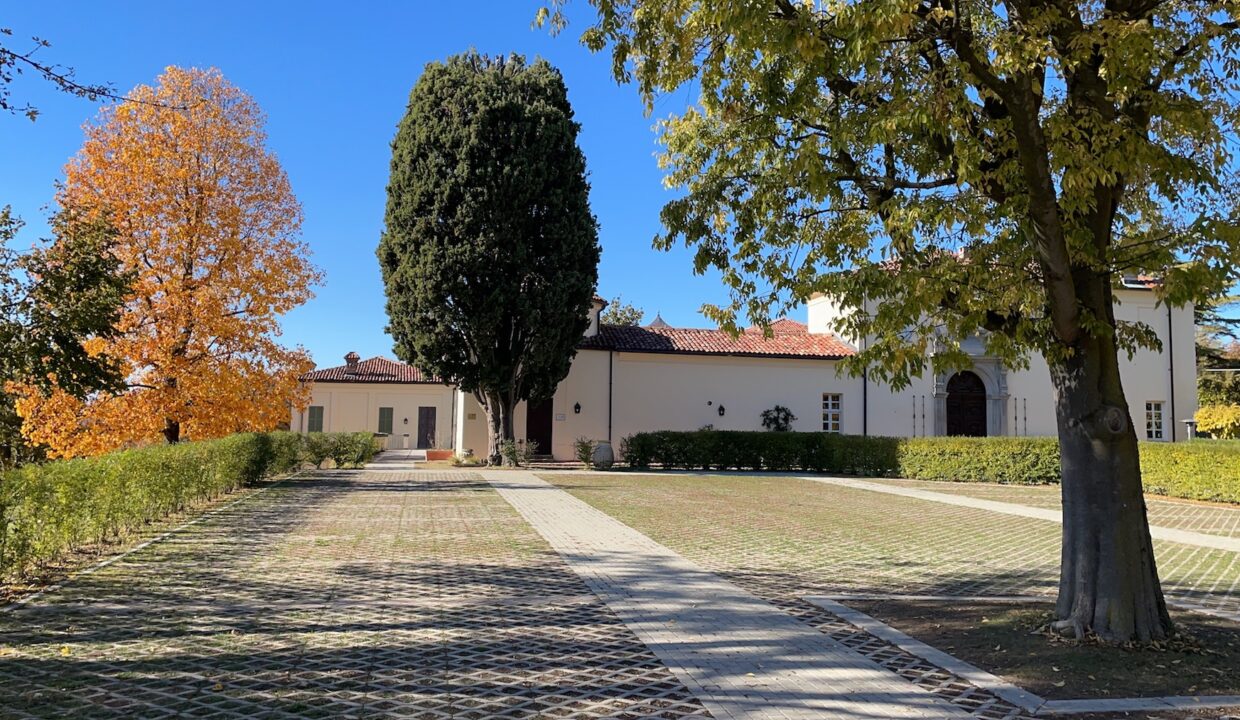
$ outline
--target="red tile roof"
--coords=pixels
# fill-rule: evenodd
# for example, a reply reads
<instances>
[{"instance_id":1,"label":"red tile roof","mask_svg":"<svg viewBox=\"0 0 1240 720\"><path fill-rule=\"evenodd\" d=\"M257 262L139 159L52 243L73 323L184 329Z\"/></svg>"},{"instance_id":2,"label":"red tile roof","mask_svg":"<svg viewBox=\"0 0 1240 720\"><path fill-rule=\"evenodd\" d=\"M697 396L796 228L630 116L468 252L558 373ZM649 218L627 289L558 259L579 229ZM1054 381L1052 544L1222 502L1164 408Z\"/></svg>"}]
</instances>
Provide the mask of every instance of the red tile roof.
<instances>
[{"instance_id":1,"label":"red tile roof","mask_svg":"<svg viewBox=\"0 0 1240 720\"><path fill-rule=\"evenodd\" d=\"M779 335L784 334L808 334L808 325L786 318L781 318L769 324L773 334ZM753 325L746 329L746 332L753 332L761 334L762 330L759 326Z\"/></svg>"},{"instance_id":2,"label":"red tile roof","mask_svg":"<svg viewBox=\"0 0 1240 720\"><path fill-rule=\"evenodd\" d=\"M779 321L773 337L767 339L759 329L747 329L735 338L722 330L657 327L602 325L597 335L585 338L578 346L582 349L613 350L622 352L718 355L787 358L840 359L854 354L855 350L834 335L826 334L808 333L804 325L791 321Z\"/></svg>"},{"instance_id":3,"label":"red tile roof","mask_svg":"<svg viewBox=\"0 0 1240 720\"><path fill-rule=\"evenodd\" d=\"M352 369L347 365L315 370L301 375L298 379L304 382L339 382L429 384L441 384L438 379L409 364L382 357L374 357L360 362Z\"/></svg>"}]
</instances>

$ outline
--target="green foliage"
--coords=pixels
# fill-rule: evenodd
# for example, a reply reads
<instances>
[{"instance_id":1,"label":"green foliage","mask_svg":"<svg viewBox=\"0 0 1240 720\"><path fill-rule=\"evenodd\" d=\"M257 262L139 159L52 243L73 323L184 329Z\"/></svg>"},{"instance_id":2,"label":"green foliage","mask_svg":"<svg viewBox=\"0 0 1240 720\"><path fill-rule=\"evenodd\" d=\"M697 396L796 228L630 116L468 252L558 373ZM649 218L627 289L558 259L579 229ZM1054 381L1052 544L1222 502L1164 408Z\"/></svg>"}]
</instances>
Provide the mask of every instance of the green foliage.
<instances>
[{"instance_id":1,"label":"green foliage","mask_svg":"<svg viewBox=\"0 0 1240 720\"><path fill-rule=\"evenodd\" d=\"M336 467L345 468L360 467L370 460L379 449L376 440L370 432L342 433L326 433L316 432L302 435L301 458L315 467L320 469L326 460L332 459Z\"/></svg>"},{"instance_id":2,"label":"green foliage","mask_svg":"<svg viewBox=\"0 0 1240 720\"><path fill-rule=\"evenodd\" d=\"M96 222L83 222L67 211L53 217L54 241L19 256L6 247L22 225L6 207L0 210L0 467L39 458L38 449L26 446L20 435L20 420L13 408L13 398L4 392L6 382L27 383L46 391L55 387L79 398L100 391L118 390L124 382L116 360L86 351L84 344L88 339L112 337L132 277L122 272L113 251L115 234L110 227Z\"/></svg>"},{"instance_id":3,"label":"green foliage","mask_svg":"<svg viewBox=\"0 0 1240 720\"><path fill-rule=\"evenodd\" d=\"M1157 344L1148 327L1111 318L1111 287L1125 273L1156 272L1166 281L1154 290L1171 304L1216 299L1240 279L1235 169L1231 146L1238 109L1240 14L1230 1L1161 0L1115 5L1094 0L1023 4L988 2L701 3L676 0L590 0L598 19L580 37L591 50L611 50L615 79L634 83L651 110L657 98L695 93L684 110L659 123L668 185L679 192L663 209L662 250L682 243L695 251L695 272L718 271L731 291L731 303L704 308L709 316L734 331L741 312L760 323L822 291L861 311L840 317L837 330L868 341L847 367L899 385L934 365L957 367L965 361L958 342L985 329L986 352L1019 365L1029 350L1041 351L1053 365L1083 352L1088 338L1122 350ZM553 0L538 15L556 31L565 27L564 0Z\"/></svg>"},{"instance_id":4,"label":"green foliage","mask_svg":"<svg viewBox=\"0 0 1240 720\"><path fill-rule=\"evenodd\" d=\"M600 321L604 324L622 326L636 326L640 325L644 316L644 311L640 308L623 302L621 296L617 296L610 301L601 314Z\"/></svg>"},{"instance_id":5,"label":"green foliage","mask_svg":"<svg viewBox=\"0 0 1240 720\"><path fill-rule=\"evenodd\" d=\"M337 468L358 468L364 466L375 454L377 450L377 442L372 433L368 432L354 432L352 433L335 433L327 435L330 445L329 454ZM306 435L310 438L318 433Z\"/></svg>"},{"instance_id":6,"label":"green foliage","mask_svg":"<svg viewBox=\"0 0 1240 720\"><path fill-rule=\"evenodd\" d=\"M587 467L591 467L593 460L593 453L597 443L593 440L584 436L576 438L573 445L575 457Z\"/></svg>"},{"instance_id":7,"label":"green foliage","mask_svg":"<svg viewBox=\"0 0 1240 720\"><path fill-rule=\"evenodd\" d=\"M538 442L531 440L523 441L505 440L500 445L500 456L506 465L515 467L528 465L538 448Z\"/></svg>"},{"instance_id":8,"label":"green foliage","mask_svg":"<svg viewBox=\"0 0 1240 720\"><path fill-rule=\"evenodd\" d=\"M761 413L761 424L767 431L783 432L791 431L791 424L797 420L796 416L788 408L781 405L777 405L769 409L765 410Z\"/></svg>"},{"instance_id":9,"label":"green foliage","mask_svg":"<svg viewBox=\"0 0 1240 720\"><path fill-rule=\"evenodd\" d=\"M292 433L245 433L210 441L151 446L97 457L25 466L0 475L0 581L20 579L76 549L110 541L154 521L273 475L288 473L301 464L292 448L301 446Z\"/></svg>"},{"instance_id":10,"label":"green foliage","mask_svg":"<svg viewBox=\"0 0 1240 720\"><path fill-rule=\"evenodd\" d=\"M1240 441L1199 440L1186 443L1143 443L1141 450L1141 465L1145 490L1151 493L1195 500L1240 503Z\"/></svg>"},{"instance_id":11,"label":"green foliage","mask_svg":"<svg viewBox=\"0 0 1240 720\"><path fill-rule=\"evenodd\" d=\"M1058 441L1052 438L961 438L908 438L901 444L899 475L907 478L969 482L993 482L1009 484L1046 484L1057 483L1061 477Z\"/></svg>"},{"instance_id":12,"label":"green foliage","mask_svg":"<svg viewBox=\"0 0 1240 720\"><path fill-rule=\"evenodd\" d=\"M1240 369L1233 372L1225 372L1213 371L1201 372L1198 376L1198 401L1201 406L1214 405L1240 405Z\"/></svg>"},{"instance_id":13,"label":"green foliage","mask_svg":"<svg viewBox=\"0 0 1240 720\"><path fill-rule=\"evenodd\" d=\"M1017 484L1057 484L1061 478L1058 442L1052 438L902 438L853 436L811 432L707 431L680 432L666 431L639 433L623 439L621 448L624 459L633 468L644 469L656 465L666 469L800 471L945 481ZM1142 443L1140 451L1143 480L1147 492L1183 498L1240 503L1240 442L1199 441L1190 443Z\"/></svg>"},{"instance_id":14,"label":"green foliage","mask_svg":"<svg viewBox=\"0 0 1240 720\"><path fill-rule=\"evenodd\" d=\"M337 444L335 434L316 432L306 434L303 439L303 459L315 467L320 469L325 461L330 458Z\"/></svg>"},{"instance_id":15,"label":"green foliage","mask_svg":"<svg viewBox=\"0 0 1240 720\"><path fill-rule=\"evenodd\" d=\"M1225 439L1240 439L1240 403L1236 404L1221 404L1207 405L1200 408L1195 415L1198 431L1205 433L1214 438Z\"/></svg>"},{"instance_id":16,"label":"green foliage","mask_svg":"<svg viewBox=\"0 0 1240 720\"><path fill-rule=\"evenodd\" d=\"M560 73L542 59L529 64L518 56L491 59L470 53L427 65L413 89L393 143L384 230L377 251L385 285L390 330L398 356L478 397L490 418L509 417L517 402L550 397L569 369L577 345L587 327L600 254L595 220L589 209L585 159L577 144L578 130ZM511 440L511 422L498 425L500 434ZM491 438L493 452L500 438Z\"/></svg>"}]
</instances>

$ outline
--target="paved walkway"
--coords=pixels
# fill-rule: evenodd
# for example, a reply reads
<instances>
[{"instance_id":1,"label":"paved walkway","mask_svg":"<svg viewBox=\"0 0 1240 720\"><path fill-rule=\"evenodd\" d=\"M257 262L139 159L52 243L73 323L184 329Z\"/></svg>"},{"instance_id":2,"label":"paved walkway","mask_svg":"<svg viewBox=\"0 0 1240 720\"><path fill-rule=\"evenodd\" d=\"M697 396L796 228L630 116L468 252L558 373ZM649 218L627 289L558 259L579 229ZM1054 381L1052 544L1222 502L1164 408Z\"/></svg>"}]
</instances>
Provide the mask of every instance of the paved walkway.
<instances>
[{"instance_id":1,"label":"paved walkway","mask_svg":"<svg viewBox=\"0 0 1240 720\"><path fill-rule=\"evenodd\" d=\"M326 471L276 485L95 572L10 612L0 613L0 718L350 718L395 717L422 720L508 718L705 718L707 710L498 494L472 473L409 471L396 454L364 471Z\"/></svg>"},{"instance_id":2,"label":"paved walkway","mask_svg":"<svg viewBox=\"0 0 1240 720\"><path fill-rule=\"evenodd\" d=\"M853 478L814 476L803 476L806 480L930 501L945 504L984 510L1004 514L1063 523L1061 510L979 498L958 494L952 494L911 487L906 487ZM1151 525L1150 530L1152 538L1193 546L1240 552L1240 537L1229 537L1155 525Z\"/></svg>"},{"instance_id":3,"label":"paved walkway","mask_svg":"<svg viewBox=\"0 0 1240 720\"><path fill-rule=\"evenodd\" d=\"M965 713L919 687L904 680L752 594L690 562L625 525L528 472L480 472L568 562L570 566L718 718L854 718L965 717Z\"/></svg>"}]
</instances>

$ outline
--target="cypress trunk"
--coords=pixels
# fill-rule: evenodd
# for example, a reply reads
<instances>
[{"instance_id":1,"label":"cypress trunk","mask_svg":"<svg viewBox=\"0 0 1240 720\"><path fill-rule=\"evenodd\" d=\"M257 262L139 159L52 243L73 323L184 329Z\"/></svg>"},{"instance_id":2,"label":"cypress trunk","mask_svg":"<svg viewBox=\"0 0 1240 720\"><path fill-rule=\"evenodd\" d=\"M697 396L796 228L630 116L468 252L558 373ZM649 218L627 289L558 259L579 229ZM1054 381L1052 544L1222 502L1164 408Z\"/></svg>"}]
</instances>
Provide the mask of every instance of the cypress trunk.
<instances>
[{"instance_id":1,"label":"cypress trunk","mask_svg":"<svg viewBox=\"0 0 1240 720\"><path fill-rule=\"evenodd\" d=\"M507 460L503 457L502 448L505 442L514 440L513 419L513 410L515 403L508 397L500 393L492 393L485 396L484 401L484 408L487 414L488 426L488 463L494 467L503 464Z\"/></svg>"},{"instance_id":2,"label":"cypress trunk","mask_svg":"<svg viewBox=\"0 0 1240 720\"><path fill-rule=\"evenodd\" d=\"M1061 574L1054 629L1081 638L1093 636L1108 642L1148 641L1166 638L1173 630L1158 577L1141 484L1137 437L1120 381L1117 348L1112 340L1087 337L1076 344L1072 357L1051 366L1061 452L1063 520Z\"/></svg>"}]
</instances>

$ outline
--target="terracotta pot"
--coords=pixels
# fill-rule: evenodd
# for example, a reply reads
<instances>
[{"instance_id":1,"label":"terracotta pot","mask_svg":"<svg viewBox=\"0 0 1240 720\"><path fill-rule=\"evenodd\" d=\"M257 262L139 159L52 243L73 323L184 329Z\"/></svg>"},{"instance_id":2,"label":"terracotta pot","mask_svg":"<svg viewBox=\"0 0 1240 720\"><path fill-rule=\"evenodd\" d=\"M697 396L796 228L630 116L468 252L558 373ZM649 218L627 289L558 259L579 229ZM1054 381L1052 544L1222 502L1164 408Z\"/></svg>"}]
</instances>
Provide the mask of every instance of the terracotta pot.
<instances>
[{"instance_id":1,"label":"terracotta pot","mask_svg":"<svg viewBox=\"0 0 1240 720\"><path fill-rule=\"evenodd\" d=\"M454 455L454 451L450 449L428 449L426 452L428 461L450 460Z\"/></svg>"}]
</instances>

